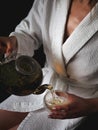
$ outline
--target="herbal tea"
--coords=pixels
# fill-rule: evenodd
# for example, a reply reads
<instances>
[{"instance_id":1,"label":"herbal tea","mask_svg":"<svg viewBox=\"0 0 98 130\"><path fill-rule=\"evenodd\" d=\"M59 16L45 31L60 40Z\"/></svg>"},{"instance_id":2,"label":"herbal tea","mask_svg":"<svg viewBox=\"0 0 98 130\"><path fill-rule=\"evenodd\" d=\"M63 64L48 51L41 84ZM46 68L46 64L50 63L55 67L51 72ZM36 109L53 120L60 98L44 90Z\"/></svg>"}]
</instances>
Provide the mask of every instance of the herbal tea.
<instances>
[{"instance_id":1,"label":"herbal tea","mask_svg":"<svg viewBox=\"0 0 98 130\"><path fill-rule=\"evenodd\" d=\"M56 106L63 105L67 103L67 98L65 97L56 95L55 91L53 90L51 90L47 93L46 94L44 98L44 101L47 108L50 109L51 109Z\"/></svg>"}]
</instances>

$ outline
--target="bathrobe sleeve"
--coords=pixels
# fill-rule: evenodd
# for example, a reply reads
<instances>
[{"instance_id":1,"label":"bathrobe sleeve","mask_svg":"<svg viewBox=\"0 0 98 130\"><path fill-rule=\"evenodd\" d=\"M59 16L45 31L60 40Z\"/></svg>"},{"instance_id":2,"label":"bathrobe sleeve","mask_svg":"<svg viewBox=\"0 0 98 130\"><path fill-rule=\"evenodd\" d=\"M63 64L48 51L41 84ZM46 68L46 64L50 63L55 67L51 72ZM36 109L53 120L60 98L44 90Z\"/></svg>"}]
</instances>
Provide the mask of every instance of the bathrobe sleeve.
<instances>
[{"instance_id":1,"label":"bathrobe sleeve","mask_svg":"<svg viewBox=\"0 0 98 130\"><path fill-rule=\"evenodd\" d=\"M10 34L10 36L12 35L16 36L18 43L18 53L19 53L32 56L34 54L34 50L38 49L42 43L42 36L41 32L42 34L41 29L42 25L43 11L43 0L35 0L31 9L27 16L28 17L26 17L21 21L19 25L16 26L15 31Z\"/></svg>"}]
</instances>

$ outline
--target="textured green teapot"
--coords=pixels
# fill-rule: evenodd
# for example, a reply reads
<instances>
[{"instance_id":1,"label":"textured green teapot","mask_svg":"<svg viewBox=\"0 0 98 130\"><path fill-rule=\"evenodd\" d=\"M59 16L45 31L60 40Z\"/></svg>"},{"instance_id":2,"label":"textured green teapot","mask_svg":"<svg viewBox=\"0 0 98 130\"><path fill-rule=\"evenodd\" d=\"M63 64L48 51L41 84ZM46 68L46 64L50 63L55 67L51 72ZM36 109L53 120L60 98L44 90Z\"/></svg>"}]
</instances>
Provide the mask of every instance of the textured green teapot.
<instances>
[{"instance_id":1,"label":"textured green teapot","mask_svg":"<svg viewBox=\"0 0 98 130\"><path fill-rule=\"evenodd\" d=\"M44 92L46 88L51 89L51 86L47 84L40 86L43 77L42 70L38 62L33 58L29 56L23 55L22 55L17 58L9 58L9 60L7 59L1 61L3 62L0 62L0 93L2 93L3 99L1 99L1 101L5 99L12 94L20 96L23 96L28 95L33 93L34 94L40 94Z\"/></svg>"}]
</instances>

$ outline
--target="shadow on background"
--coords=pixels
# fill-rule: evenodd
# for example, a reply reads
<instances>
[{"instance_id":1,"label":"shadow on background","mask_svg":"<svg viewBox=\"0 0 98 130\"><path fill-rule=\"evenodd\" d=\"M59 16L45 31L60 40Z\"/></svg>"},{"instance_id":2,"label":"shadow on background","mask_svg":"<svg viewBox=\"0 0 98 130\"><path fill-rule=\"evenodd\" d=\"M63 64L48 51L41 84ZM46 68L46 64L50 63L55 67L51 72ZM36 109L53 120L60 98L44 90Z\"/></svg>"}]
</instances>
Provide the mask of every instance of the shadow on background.
<instances>
[{"instance_id":1,"label":"shadow on background","mask_svg":"<svg viewBox=\"0 0 98 130\"><path fill-rule=\"evenodd\" d=\"M89 115L76 129L74 130L98 130L98 113L96 113Z\"/></svg>"}]
</instances>

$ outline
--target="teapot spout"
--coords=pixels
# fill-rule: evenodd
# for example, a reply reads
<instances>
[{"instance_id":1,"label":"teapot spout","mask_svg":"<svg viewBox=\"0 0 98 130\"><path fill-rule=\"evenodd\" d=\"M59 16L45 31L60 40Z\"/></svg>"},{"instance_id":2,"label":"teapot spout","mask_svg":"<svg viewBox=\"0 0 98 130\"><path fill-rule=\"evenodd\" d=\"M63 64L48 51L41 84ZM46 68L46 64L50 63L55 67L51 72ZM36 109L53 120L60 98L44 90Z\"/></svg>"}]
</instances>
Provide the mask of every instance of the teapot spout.
<instances>
[{"instance_id":1,"label":"teapot spout","mask_svg":"<svg viewBox=\"0 0 98 130\"><path fill-rule=\"evenodd\" d=\"M32 93L37 95L39 94L41 94L47 89L52 90L53 88L53 86L49 84L44 84L36 88L34 92Z\"/></svg>"}]
</instances>

